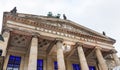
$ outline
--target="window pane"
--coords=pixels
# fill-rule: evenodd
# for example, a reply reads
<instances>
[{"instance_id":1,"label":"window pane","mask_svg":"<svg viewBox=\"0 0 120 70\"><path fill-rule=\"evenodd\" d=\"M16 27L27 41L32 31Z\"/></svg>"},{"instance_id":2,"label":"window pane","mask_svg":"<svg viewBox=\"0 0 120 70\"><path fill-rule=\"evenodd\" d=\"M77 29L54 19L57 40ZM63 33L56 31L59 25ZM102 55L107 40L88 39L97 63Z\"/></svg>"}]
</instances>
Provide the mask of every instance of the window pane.
<instances>
[{"instance_id":1,"label":"window pane","mask_svg":"<svg viewBox=\"0 0 120 70\"><path fill-rule=\"evenodd\" d=\"M19 68L13 68L13 70L19 70Z\"/></svg>"},{"instance_id":2,"label":"window pane","mask_svg":"<svg viewBox=\"0 0 120 70\"><path fill-rule=\"evenodd\" d=\"M13 67L13 64L8 64L8 67Z\"/></svg>"},{"instance_id":3,"label":"window pane","mask_svg":"<svg viewBox=\"0 0 120 70\"><path fill-rule=\"evenodd\" d=\"M43 66L43 60L39 59L38 61L37 59L37 65L39 66Z\"/></svg>"},{"instance_id":4,"label":"window pane","mask_svg":"<svg viewBox=\"0 0 120 70\"><path fill-rule=\"evenodd\" d=\"M54 61L54 70L58 70L58 65L57 61Z\"/></svg>"},{"instance_id":5,"label":"window pane","mask_svg":"<svg viewBox=\"0 0 120 70\"><path fill-rule=\"evenodd\" d=\"M42 59L38 59L37 62L37 70L43 70L43 60Z\"/></svg>"},{"instance_id":6,"label":"window pane","mask_svg":"<svg viewBox=\"0 0 120 70\"><path fill-rule=\"evenodd\" d=\"M73 70L80 70L80 68L79 64L72 64Z\"/></svg>"},{"instance_id":7,"label":"window pane","mask_svg":"<svg viewBox=\"0 0 120 70\"><path fill-rule=\"evenodd\" d=\"M12 67L8 67L7 70L12 70Z\"/></svg>"},{"instance_id":8,"label":"window pane","mask_svg":"<svg viewBox=\"0 0 120 70\"><path fill-rule=\"evenodd\" d=\"M96 66L89 66L89 70L96 70L95 67Z\"/></svg>"}]
</instances>

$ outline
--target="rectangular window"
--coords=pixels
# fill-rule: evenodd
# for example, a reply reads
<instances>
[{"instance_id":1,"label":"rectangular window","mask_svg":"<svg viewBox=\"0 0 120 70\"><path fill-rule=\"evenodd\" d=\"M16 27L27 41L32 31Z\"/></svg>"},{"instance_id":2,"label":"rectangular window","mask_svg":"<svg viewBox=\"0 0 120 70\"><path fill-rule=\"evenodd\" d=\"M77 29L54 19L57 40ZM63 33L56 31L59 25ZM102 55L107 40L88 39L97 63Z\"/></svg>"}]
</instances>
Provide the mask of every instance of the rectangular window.
<instances>
[{"instance_id":1,"label":"rectangular window","mask_svg":"<svg viewBox=\"0 0 120 70\"><path fill-rule=\"evenodd\" d=\"M89 66L89 70L96 70L95 67L96 66Z\"/></svg>"},{"instance_id":2,"label":"rectangular window","mask_svg":"<svg viewBox=\"0 0 120 70\"><path fill-rule=\"evenodd\" d=\"M57 61L54 61L54 70L58 70L58 65Z\"/></svg>"},{"instance_id":3,"label":"rectangular window","mask_svg":"<svg viewBox=\"0 0 120 70\"><path fill-rule=\"evenodd\" d=\"M43 60L42 59L38 59L37 62L37 70L43 70Z\"/></svg>"},{"instance_id":4,"label":"rectangular window","mask_svg":"<svg viewBox=\"0 0 120 70\"><path fill-rule=\"evenodd\" d=\"M80 70L80 65L78 64L72 64L73 68L73 70Z\"/></svg>"},{"instance_id":5,"label":"rectangular window","mask_svg":"<svg viewBox=\"0 0 120 70\"><path fill-rule=\"evenodd\" d=\"M81 70L80 67L80 65L78 64L72 64L73 68L73 70ZM89 66L89 70L96 70L95 66Z\"/></svg>"},{"instance_id":6,"label":"rectangular window","mask_svg":"<svg viewBox=\"0 0 120 70\"><path fill-rule=\"evenodd\" d=\"M20 56L14 56L10 55L7 67L7 70L20 70L20 66L21 58Z\"/></svg>"}]
</instances>

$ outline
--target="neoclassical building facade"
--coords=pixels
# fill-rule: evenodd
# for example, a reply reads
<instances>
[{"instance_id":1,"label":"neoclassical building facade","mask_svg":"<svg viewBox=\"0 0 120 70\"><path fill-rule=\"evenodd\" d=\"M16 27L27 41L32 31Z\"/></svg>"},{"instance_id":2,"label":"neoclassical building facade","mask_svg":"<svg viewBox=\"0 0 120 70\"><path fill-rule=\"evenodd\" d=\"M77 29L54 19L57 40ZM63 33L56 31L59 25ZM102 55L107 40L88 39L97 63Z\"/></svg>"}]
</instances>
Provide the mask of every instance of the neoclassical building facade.
<instances>
[{"instance_id":1,"label":"neoclassical building facade","mask_svg":"<svg viewBox=\"0 0 120 70\"><path fill-rule=\"evenodd\" d=\"M76 23L72 21L65 19L56 18L48 16L42 16L29 14L19 13L4 12L3 17L2 31L2 35L4 39L4 41L0 41L0 49L2 50L2 54L0 58L1 66L1 70L50 70L112 70L113 67L118 66L120 65L119 59L117 55L115 54L117 53L113 45L115 42L115 40L107 36L102 34L83 26Z\"/></svg>"}]
</instances>

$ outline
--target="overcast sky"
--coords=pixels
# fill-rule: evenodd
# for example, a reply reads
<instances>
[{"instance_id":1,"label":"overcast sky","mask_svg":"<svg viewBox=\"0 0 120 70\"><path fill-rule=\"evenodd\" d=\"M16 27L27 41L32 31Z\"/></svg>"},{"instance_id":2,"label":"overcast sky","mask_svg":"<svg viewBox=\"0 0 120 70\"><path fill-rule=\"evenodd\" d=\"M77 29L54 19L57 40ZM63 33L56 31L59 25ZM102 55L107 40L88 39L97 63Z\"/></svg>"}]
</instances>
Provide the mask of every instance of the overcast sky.
<instances>
[{"instance_id":1,"label":"overcast sky","mask_svg":"<svg viewBox=\"0 0 120 70\"><path fill-rule=\"evenodd\" d=\"M58 13L63 14L65 13L68 19L78 23L89 28L101 33L103 32L101 31L105 31L107 36L114 38L117 41L115 45L114 45L118 52L118 56L120 57L120 25L120 0L1 0L0 3L0 29L2 25L2 19L4 10L5 11L9 11L15 7L16 5L17 9L17 12L22 13L32 14L41 15L47 15L47 14L50 10L55 16Z\"/></svg>"}]
</instances>

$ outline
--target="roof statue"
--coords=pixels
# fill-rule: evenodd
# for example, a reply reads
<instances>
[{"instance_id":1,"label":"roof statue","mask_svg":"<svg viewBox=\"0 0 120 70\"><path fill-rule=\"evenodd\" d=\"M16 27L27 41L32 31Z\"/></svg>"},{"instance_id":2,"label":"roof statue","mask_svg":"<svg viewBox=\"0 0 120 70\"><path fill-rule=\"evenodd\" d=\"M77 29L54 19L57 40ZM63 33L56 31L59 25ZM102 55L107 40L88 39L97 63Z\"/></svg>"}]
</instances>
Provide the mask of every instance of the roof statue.
<instances>
[{"instance_id":1,"label":"roof statue","mask_svg":"<svg viewBox=\"0 0 120 70\"><path fill-rule=\"evenodd\" d=\"M106 34L103 30L103 35L107 35Z\"/></svg>"},{"instance_id":2,"label":"roof statue","mask_svg":"<svg viewBox=\"0 0 120 70\"><path fill-rule=\"evenodd\" d=\"M63 19L66 20L67 18L64 13L63 15Z\"/></svg>"},{"instance_id":3,"label":"roof statue","mask_svg":"<svg viewBox=\"0 0 120 70\"><path fill-rule=\"evenodd\" d=\"M56 18L60 18L60 14L58 14L54 17Z\"/></svg>"},{"instance_id":4,"label":"roof statue","mask_svg":"<svg viewBox=\"0 0 120 70\"><path fill-rule=\"evenodd\" d=\"M52 12L48 12L47 16L50 17L54 16L53 15Z\"/></svg>"},{"instance_id":5,"label":"roof statue","mask_svg":"<svg viewBox=\"0 0 120 70\"><path fill-rule=\"evenodd\" d=\"M14 15L17 13L17 10L15 6L10 12Z\"/></svg>"},{"instance_id":6,"label":"roof statue","mask_svg":"<svg viewBox=\"0 0 120 70\"><path fill-rule=\"evenodd\" d=\"M60 14L58 14L54 16L52 13L53 12L48 12L47 16L49 17L56 18L60 18Z\"/></svg>"}]
</instances>

